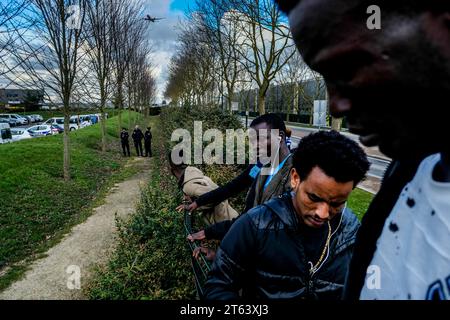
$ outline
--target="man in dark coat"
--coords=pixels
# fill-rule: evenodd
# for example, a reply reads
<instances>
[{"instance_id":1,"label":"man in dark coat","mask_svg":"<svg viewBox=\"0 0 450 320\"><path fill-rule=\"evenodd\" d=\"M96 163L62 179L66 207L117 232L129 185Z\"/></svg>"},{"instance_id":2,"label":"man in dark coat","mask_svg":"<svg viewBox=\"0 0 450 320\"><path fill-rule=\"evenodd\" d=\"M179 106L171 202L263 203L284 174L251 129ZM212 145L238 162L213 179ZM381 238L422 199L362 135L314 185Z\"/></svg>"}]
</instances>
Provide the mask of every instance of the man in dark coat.
<instances>
[{"instance_id":1,"label":"man in dark coat","mask_svg":"<svg viewBox=\"0 0 450 320\"><path fill-rule=\"evenodd\" d=\"M132 134L132 139L133 139L136 150L137 156L143 156L142 140L144 137L144 136L141 130L137 124Z\"/></svg>"},{"instance_id":2,"label":"man in dark coat","mask_svg":"<svg viewBox=\"0 0 450 320\"><path fill-rule=\"evenodd\" d=\"M152 157L151 144L152 138L151 127L147 127L147 129L144 135L144 140L145 154L146 158L147 156Z\"/></svg>"},{"instance_id":3,"label":"man in dark coat","mask_svg":"<svg viewBox=\"0 0 450 320\"><path fill-rule=\"evenodd\" d=\"M242 192L248 189L245 204L244 213L250 209L274 197L277 197L290 190L289 174L292 167L292 155L285 142L287 129L283 120L275 114L268 113L258 117L253 120L250 127L256 131L263 130L278 130L280 135L279 154L280 167L270 176L260 174L262 164L258 162L258 164L248 166L246 170L234 179L221 187L205 194L196 199L187 209L191 211L196 209L199 206L203 206L209 204L217 204ZM222 240L225 235L235 220L224 221L207 227L207 228L189 236L189 241L208 239ZM271 149L271 139L257 139L266 144L267 151ZM181 205L178 209L184 209Z\"/></svg>"},{"instance_id":4,"label":"man in dark coat","mask_svg":"<svg viewBox=\"0 0 450 320\"><path fill-rule=\"evenodd\" d=\"M380 189L363 218L357 238L343 298L352 300L361 299L450 299L448 288L450 253L450 159L447 117L442 116L448 107L448 94L450 90L450 1L377 1L378 6L367 0L278 0L280 8L288 14L294 40L307 66L323 75L329 94L330 112L333 117L345 117L350 132L360 135L360 141L368 147L379 146L380 151L393 159L385 175Z\"/></svg>"},{"instance_id":5,"label":"man in dark coat","mask_svg":"<svg viewBox=\"0 0 450 320\"><path fill-rule=\"evenodd\" d=\"M352 191L365 175L369 167L369 163L362 149L353 141L336 132L332 131L312 134L302 139L295 153L290 178L292 192L271 200L254 208L236 220L221 243L205 287L205 295L207 299L226 300L239 298L239 292L242 288L242 297L252 299L340 299L359 223L357 218L346 206L347 199Z\"/></svg>"},{"instance_id":6,"label":"man in dark coat","mask_svg":"<svg viewBox=\"0 0 450 320\"><path fill-rule=\"evenodd\" d=\"M123 155L126 156L130 156L129 137L129 136L128 132L126 128L122 128L121 134L120 134L122 150L123 150Z\"/></svg>"}]
</instances>

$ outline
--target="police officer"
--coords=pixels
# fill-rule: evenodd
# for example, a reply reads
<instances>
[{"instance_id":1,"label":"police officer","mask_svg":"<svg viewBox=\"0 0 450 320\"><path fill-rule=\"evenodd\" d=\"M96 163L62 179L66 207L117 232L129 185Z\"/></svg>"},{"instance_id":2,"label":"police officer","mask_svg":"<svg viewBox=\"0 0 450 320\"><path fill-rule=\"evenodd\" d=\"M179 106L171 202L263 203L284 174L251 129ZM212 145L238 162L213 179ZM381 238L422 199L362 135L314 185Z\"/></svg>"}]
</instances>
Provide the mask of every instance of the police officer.
<instances>
[{"instance_id":1,"label":"police officer","mask_svg":"<svg viewBox=\"0 0 450 320\"><path fill-rule=\"evenodd\" d=\"M147 129L144 135L144 140L145 154L146 158L147 156L152 157L151 145L152 135L151 131L151 127L147 127Z\"/></svg>"},{"instance_id":2,"label":"police officer","mask_svg":"<svg viewBox=\"0 0 450 320\"><path fill-rule=\"evenodd\" d=\"M137 124L132 134L132 139L133 139L136 150L137 156L143 156L142 140L144 136L141 130Z\"/></svg>"},{"instance_id":3,"label":"police officer","mask_svg":"<svg viewBox=\"0 0 450 320\"><path fill-rule=\"evenodd\" d=\"M129 136L128 132L126 128L122 128L121 135L120 134L122 148L124 157L125 156L130 156L129 137Z\"/></svg>"}]
</instances>

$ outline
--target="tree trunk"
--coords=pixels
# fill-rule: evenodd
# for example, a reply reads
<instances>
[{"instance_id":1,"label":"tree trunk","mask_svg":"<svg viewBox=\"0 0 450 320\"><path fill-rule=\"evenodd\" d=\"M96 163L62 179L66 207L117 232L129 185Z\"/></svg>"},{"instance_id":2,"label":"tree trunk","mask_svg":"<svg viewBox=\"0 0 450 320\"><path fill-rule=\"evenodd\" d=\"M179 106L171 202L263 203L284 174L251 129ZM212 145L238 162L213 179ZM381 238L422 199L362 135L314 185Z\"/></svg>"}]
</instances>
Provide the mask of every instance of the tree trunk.
<instances>
[{"instance_id":1,"label":"tree trunk","mask_svg":"<svg viewBox=\"0 0 450 320\"><path fill-rule=\"evenodd\" d=\"M259 94L257 102L257 108L260 115L266 114L265 113L265 96L261 94Z\"/></svg>"},{"instance_id":2,"label":"tree trunk","mask_svg":"<svg viewBox=\"0 0 450 320\"><path fill-rule=\"evenodd\" d=\"M118 117L118 127L119 137L122 127L122 104L123 100L122 87L122 83L120 82L118 83L117 94L117 98L118 112L119 110Z\"/></svg>"},{"instance_id":3,"label":"tree trunk","mask_svg":"<svg viewBox=\"0 0 450 320\"><path fill-rule=\"evenodd\" d=\"M69 123L70 119L69 110L69 103L68 98L64 103L64 119L63 152L63 171L64 181L67 181L66 182L70 180L70 154L69 141L70 143L69 136L70 128Z\"/></svg>"},{"instance_id":4,"label":"tree trunk","mask_svg":"<svg viewBox=\"0 0 450 320\"><path fill-rule=\"evenodd\" d=\"M229 95L227 102L227 109L230 114L232 114L232 100L230 96Z\"/></svg>"},{"instance_id":5,"label":"tree trunk","mask_svg":"<svg viewBox=\"0 0 450 320\"><path fill-rule=\"evenodd\" d=\"M107 148L106 143L107 145L106 138L106 117L105 112L104 101L102 101L100 109L101 114L101 118L100 122L102 139L102 151L103 153L106 152Z\"/></svg>"},{"instance_id":6,"label":"tree trunk","mask_svg":"<svg viewBox=\"0 0 450 320\"><path fill-rule=\"evenodd\" d=\"M130 131L132 127L132 121L131 106L131 100L128 104L128 127Z\"/></svg>"}]
</instances>

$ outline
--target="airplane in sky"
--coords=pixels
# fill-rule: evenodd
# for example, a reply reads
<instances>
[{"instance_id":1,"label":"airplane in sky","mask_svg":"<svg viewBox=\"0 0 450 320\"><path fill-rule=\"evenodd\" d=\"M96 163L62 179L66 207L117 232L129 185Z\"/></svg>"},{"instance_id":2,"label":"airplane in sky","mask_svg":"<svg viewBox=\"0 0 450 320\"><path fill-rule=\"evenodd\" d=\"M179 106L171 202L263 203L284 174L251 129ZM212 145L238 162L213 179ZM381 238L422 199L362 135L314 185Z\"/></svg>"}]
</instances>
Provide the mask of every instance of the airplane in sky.
<instances>
[{"instance_id":1,"label":"airplane in sky","mask_svg":"<svg viewBox=\"0 0 450 320\"><path fill-rule=\"evenodd\" d=\"M143 19L151 22L156 22L156 21L164 19L165 18L159 18L153 17L147 14L147 16Z\"/></svg>"}]
</instances>

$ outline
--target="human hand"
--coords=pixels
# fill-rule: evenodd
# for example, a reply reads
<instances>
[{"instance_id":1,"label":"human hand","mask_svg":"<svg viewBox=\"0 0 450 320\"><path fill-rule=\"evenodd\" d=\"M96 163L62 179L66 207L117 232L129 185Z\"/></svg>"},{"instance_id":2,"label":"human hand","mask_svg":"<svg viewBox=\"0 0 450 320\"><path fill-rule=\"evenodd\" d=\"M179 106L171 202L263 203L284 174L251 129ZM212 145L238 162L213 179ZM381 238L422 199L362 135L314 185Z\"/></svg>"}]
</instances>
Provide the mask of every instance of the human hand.
<instances>
[{"instance_id":1,"label":"human hand","mask_svg":"<svg viewBox=\"0 0 450 320\"><path fill-rule=\"evenodd\" d=\"M196 247L193 252L193 257L198 260L200 257L200 253L204 254L207 261L213 261L215 258L216 252L213 250L209 248L203 247Z\"/></svg>"},{"instance_id":2,"label":"human hand","mask_svg":"<svg viewBox=\"0 0 450 320\"><path fill-rule=\"evenodd\" d=\"M192 242L196 241L200 241L206 239L205 232L204 230L199 230L201 231L191 234L190 233L187 237L188 240Z\"/></svg>"},{"instance_id":3,"label":"human hand","mask_svg":"<svg viewBox=\"0 0 450 320\"><path fill-rule=\"evenodd\" d=\"M188 210L186 211L192 212L198 208L198 206L196 202L195 201L190 204L183 204L179 205L176 209L178 212L182 212L184 210Z\"/></svg>"}]
</instances>

